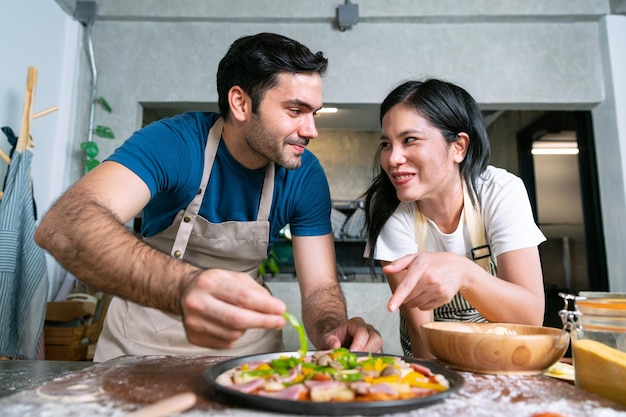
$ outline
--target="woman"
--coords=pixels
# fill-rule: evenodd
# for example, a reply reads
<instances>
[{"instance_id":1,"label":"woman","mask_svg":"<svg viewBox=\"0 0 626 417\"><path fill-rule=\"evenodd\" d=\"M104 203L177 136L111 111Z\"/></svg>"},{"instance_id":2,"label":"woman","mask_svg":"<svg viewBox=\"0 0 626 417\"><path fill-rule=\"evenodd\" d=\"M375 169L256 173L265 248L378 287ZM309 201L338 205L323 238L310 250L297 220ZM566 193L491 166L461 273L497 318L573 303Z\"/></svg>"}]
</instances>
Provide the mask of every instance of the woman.
<instances>
[{"instance_id":1,"label":"woman","mask_svg":"<svg viewBox=\"0 0 626 417\"><path fill-rule=\"evenodd\" d=\"M475 321L506 322L542 325L545 306L544 291L538 246L545 238L535 223L524 184L519 178L504 170L488 165L490 146L480 109L470 94L456 85L436 79L423 81L408 81L395 88L381 104L380 116L382 129L381 144L377 157L381 169L366 194L369 260L380 260L393 293L387 307L392 312L399 308L401 341L405 355L424 358L431 357L420 337L419 325L433 321Z\"/></svg>"}]
</instances>

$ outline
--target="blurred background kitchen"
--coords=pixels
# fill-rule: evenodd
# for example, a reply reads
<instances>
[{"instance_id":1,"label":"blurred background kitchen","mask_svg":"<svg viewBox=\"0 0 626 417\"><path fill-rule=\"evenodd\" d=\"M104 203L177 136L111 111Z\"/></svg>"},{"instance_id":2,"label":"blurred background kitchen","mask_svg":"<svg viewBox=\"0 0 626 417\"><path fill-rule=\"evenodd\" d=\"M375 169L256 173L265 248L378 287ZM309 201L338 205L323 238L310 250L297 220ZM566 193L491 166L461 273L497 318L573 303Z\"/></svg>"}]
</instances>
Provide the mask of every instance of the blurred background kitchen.
<instances>
[{"instance_id":1,"label":"blurred background kitchen","mask_svg":"<svg viewBox=\"0 0 626 417\"><path fill-rule=\"evenodd\" d=\"M215 72L220 58L236 37L268 30L293 37L315 50L322 50L330 61L329 71L324 80L324 105L338 110L318 117L319 137L308 146L319 158L327 173L335 208L333 213L339 274L351 314L364 316L383 329L388 353L401 353L397 339L397 318L384 310L390 289L381 277L372 278L363 261L362 213L358 201L372 177L373 157L379 141L378 104L391 88L405 79L434 76L462 85L476 98L484 112L492 142L492 163L520 175L526 183L539 225L549 239L541 248L548 302L546 324L560 326L558 290L574 293L583 290L626 291L626 117L626 0L499 1L495 0L398 1L394 0L236 0L224 1L116 0L77 2L73 0L24 0L0 4L2 66L0 70L0 125L19 131L26 71L30 64L39 70L34 112L57 105L59 110L33 123L30 131L36 145L32 170L34 193L40 216L66 188L84 174L84 154L79 145L88 139L91 127L103 124L116 134L113 140L94 135L101 161L140 126L162 117L188 110L212 110L216 108ZM299 311L299 302L287 237L273 249L281 272L267 275L273 291ZM49 300L55 300L68 275L48 257ZM90 105L94 86L112 107L111 113ZM0 137L0 149L8 153L11 145ZM0 162L0 179L5 177L6 164Z\"/></svg>"}]
</instances>

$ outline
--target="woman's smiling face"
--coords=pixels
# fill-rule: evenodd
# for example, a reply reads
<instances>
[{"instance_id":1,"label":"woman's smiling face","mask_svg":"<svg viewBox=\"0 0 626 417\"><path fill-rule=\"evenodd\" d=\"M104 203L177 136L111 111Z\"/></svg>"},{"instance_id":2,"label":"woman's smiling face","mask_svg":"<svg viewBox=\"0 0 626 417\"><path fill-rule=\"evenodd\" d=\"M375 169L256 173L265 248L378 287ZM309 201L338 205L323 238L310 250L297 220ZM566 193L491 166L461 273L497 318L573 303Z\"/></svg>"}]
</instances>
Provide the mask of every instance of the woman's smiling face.
<instances>
[{"instance_id":1,"label":"woman's smiling face","mask_svg":"<svg viewBox=\"0 0 626 417\"><path fill-rule=\"evenodd\" d=\"M398 200L405 202L432 199L444 198L454 181L459 179L459 163L464 159L464 146L457 146L458 142L448 143L439 129L433 126L413 108L405 104L400 103L388 110L382 120L381 151L380 155L381 167L386 173L396 189Z\"/></svg>"}]
</instances>

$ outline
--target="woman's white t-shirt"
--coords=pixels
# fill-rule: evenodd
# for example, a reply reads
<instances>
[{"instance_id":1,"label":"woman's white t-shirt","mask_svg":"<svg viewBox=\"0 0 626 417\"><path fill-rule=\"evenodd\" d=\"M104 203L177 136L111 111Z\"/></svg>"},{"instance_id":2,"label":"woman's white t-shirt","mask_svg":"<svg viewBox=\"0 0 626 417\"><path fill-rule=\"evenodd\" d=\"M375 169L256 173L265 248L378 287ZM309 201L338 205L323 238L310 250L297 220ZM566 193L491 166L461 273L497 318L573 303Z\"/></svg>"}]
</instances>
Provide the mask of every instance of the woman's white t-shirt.
<instances>
[{"instance_id":1,"label":"woman's white t-shirt","mask_svg":"<svg viewBox=\"0 0 626 417\"><path fill-rule=\"evenodd\" d=\"M526 188L520 178L500 168L489 166L477 181L477 195L486 236L494 262L500 254L514 250L537 246L546 239L534 220ZM374 255L375 260L392 261L423 249L417 247L415 232L415 202L402 202L384 225L378 238ZM442 233L433 221L427 218L428 228L427 251L443 251L455 253L471 259L472 244L469 230L465 223L465 213L462 213L457 229L450 234ZM435 321L485 321L484 317L465 300L459 293L451 301L435 309L434 315ZM411 342L409 337L406 319L400 315L400 334L401 344L405 355L412 356Z\"/></svg>"},{"instance_id":2,"label":"woman's white t-shirt","mask_svg":"<svg viewBox=\"0 0 626 417\"><path fill-rule=\"evenodd\" d=\"M477 180L477 193L487 240L495 259L499 255L509 251L536 246L546 239L534 220L526 188L520 178L503 169L489 166ZM418 252L414 228L416 202L402 202L383 227L377 241L374 258L383 261L393 261L406 255ZM457 230L449 234L442 233L432 220L428 219L428 239L426 251L445 251L459 254L471 258L471 243L469 232L462 215Z\"/></svg>"}]
</instances>

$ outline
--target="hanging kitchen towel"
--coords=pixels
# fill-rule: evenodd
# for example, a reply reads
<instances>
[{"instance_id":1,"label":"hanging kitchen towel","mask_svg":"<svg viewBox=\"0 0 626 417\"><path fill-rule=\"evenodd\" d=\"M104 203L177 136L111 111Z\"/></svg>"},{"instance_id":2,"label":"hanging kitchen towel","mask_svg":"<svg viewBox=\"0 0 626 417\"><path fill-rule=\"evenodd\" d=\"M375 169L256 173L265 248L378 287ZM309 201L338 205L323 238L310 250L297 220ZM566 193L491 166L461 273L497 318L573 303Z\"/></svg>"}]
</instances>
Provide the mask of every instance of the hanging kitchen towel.
<instances>
[{"instance_id":1,"label":"hanging kitchen towel","mask_svg":"<svg viewBox=\"0 0 626 417\"><path fill-rule=\"evenodd\" d=\"M9 126L5 126L1 128L2 132L6 135L8 143L12 146L9 154L9 158L12 158L15 151L17 145L18 137L15 135L13 130ZM33 210L35 221L37 218L37 209L34 198L32 198ZM2 190L6 187L6 182L8 178L8 174L4 182Z\"/></svg>"},{"instance_id":2,"label":"hanging kitchen towel","mask_svg":"<svg viewBox=\"0 0 626 417\"><path fill-rule=\"evenodd\" d=\"M331 210L331 222L333 233L334 239L342 239L342 229L345 222L347 218L346 214L338 210L333 207Z\"/></svg>"},{"instance_id":3,"label":"hanging kitchen towel","mask_svg":"<svg viewBox=\"0 0 626 417\"><path fill-rule=\"evenodd\" d=\"M365 240L366 236L365 217L365 210L359 206L350 216L345 223L343 227L343 236L347 238L361 240Z\"/></svg>"},{"instance_id":4,"label":"hanging kitchen towel","mask_svg":"<svg viewBox=\"0 0 626 417\"><path fill-rule=\"evenodd\" d=\"M36 226L33 204L30 169L33 155L28 149L22 153L14 152L9 166L3 198L0 203L0 355L20 359L36 359L44 322L47 298L48 284L46 261L44 251L36 245L33 238Z\"/></svg>"}]
</instances>

